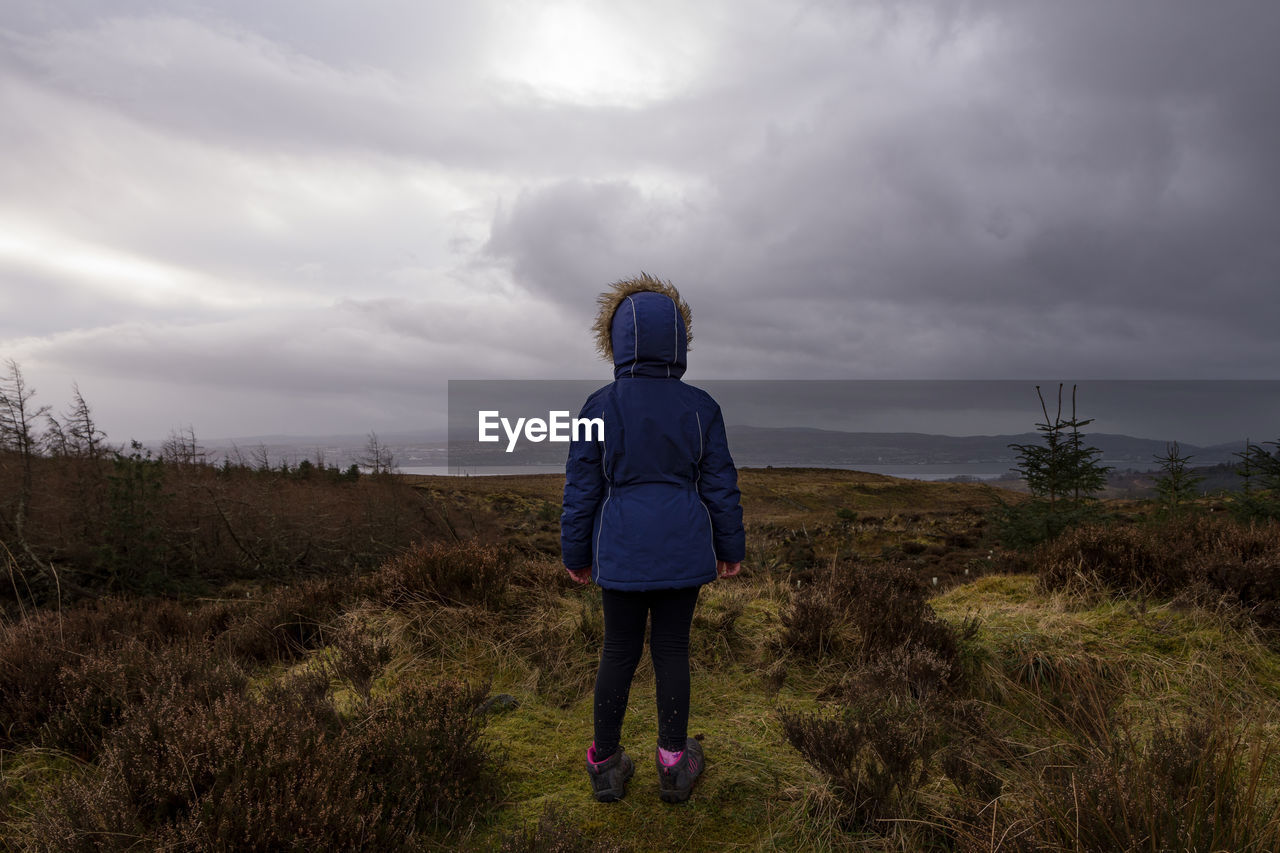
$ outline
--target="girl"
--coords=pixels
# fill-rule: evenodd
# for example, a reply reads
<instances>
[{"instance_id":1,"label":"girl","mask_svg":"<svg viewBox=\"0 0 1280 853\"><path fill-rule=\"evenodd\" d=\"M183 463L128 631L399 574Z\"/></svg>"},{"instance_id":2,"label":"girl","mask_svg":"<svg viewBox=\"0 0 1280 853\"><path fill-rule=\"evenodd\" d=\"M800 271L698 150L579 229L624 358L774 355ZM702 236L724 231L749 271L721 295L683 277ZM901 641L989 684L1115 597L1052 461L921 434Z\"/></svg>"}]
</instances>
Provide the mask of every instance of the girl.
<instances>
[{"instance_id":1,"label":"girl","mask_svg":"<svg viewBox=\"0 0 1280 853\"><path fill-rule=\"evenodd\" d=\"M708 393L682 382L690 334L691 311L674 286L642 273L639 278L617 282L598 298L600 308L594 328L600 353L614 363L614 382L588 397L580 417L604 419L604 441L571 441L566 473L561 530L563 562L572 577L580 583L596 582L602 589L605 636L595 688L594 740L587 752L586 766L595 799L608 803L621 798L635 765L619 743L631 681L642 652L646 622L650 623L650 648L656 684L659 735L655 755L661 798L667 802L685 802L705 766L700 743L686 737L690 692L688 645L693 612L701 584L739 574L745 548L737 473L728 449L720 408Z\"/></svg>"}]
</instances>

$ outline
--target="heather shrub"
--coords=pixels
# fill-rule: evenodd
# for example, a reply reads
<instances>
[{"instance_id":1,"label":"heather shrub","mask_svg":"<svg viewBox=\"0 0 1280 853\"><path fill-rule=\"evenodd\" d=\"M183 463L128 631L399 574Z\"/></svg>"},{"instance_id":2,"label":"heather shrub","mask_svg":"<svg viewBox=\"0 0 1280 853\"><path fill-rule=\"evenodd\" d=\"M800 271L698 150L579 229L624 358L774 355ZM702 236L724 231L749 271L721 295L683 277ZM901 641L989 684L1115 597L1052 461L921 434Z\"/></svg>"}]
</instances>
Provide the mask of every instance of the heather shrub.
<instances>
[{"instance_id":1,"label":"heather shrub","mask_svg":"<svg viewBox=\"0 0 1280 853\"><path fill-rule=\"evenodd\" d=\"M1124 718L1106 730L1076 733L1076 738L1050 738L1036 750L1004 740L989 744L986 751L1000 756L987 761L1003 779L1005 796L1001 809L947 818L957 850L989 851L992 837L1008 839L1000 848L1017 851L1064 850L1106 850L1271 851L1280 843L1280 811L1273 795L1258 784L1271 758L1273 746L1261 731L1246 731L1223 714L1191 715L1177 724L1159 718L1147 734L1140 734Z\"/></svg>"},{"instance_id":2,"label":"heather shrub","mask_svg":"<svg viewBox=\"0 0 1280 853\"><path fill-rule=\"evenodd\" d=\"M793 649L820 650L816 645L846 627L858 640L845 659L848 667L839 682L820 692L820 698L837 701L826 710L807 712L784 710L780 716L787 741L830 782L842 825L848 830L902 836L901 822L923 822L927 812L919 797L921 787L939 767L958 774L957 785L984 792L999 787L988 774L962 759L962 745L975 742L972 733L982 714L960 696L966 670L961 664L961 642L978 628L971 620L958 630L939 618L928 603L928 589L910 566L890 562L860 562L834 567L825 580L795 592L790 609L783 614L784 638ZM936 834L925 822L911 844Z\"/></svg>"},{"instance_id":3,"label":"heather shrub","mask_svg":"<svg viewBox=\"0 0 1280 853\"><path fill-rule=\"evenodd\" d=\"M110 734L97 769L62 781L45 800L30 843L34 848L68 850L129 849L138 845L184 849L398 849L425 833L441 836L466 829L470 821L497 793L496 758L482 740L483 717L474 710L487 691L454 684L410 684L395 698L374 702L360 719L346 722L335 711L324 675L313 670L271 686L260 694L232 693L207 704L170 690L154 693L127 709L119 726Z\"/></svg>"},{"instance_id":4,"label":"heather shrub","mask_svg":"<svg viewBox=\"0 0 1280 853\"><path fill-rule=\"evenodd\" d=\"M124 682L136 686L153 662L155 651L173 644L198 643L222 630L234 617L234 608L221 602L189 607L166 600L105 598L61 611L39 611L20 621L0 627L0 733L0 746L30 742L50 718L57 716L68 702L116 701L107 699ZM66 741L65 746L79 753L87 743ZM122 648L125 660L113 664L112 656ZM63 743L61 734L55 734L52 745ZM75 713L89 713L85 707Z\"/></svg>"},{"instance_id":5,"label":"heather shrub","mask_svg":"<svg viewBox=\"0 0 1280 853\"><path fill-rule=\"evenodd\" d=\"M85 760L92 759L100 750L104 737L124 716L128 708L145 696L172 693L183 701L208 704L223 696L240 692L248 681L244 673L228 661L211 658L206 646L189 644L150 648L135 639L116 647L88 654L75 665L63 668L58 677L57 690L48 710L48 719L41 729L38 740L43 746L63 750Z\"/></svg>"},{"instance_id":6,"label":"heather shrub","mask_svg":"<svg viewBox=\"0 0 1280 853\"><path fill-rule=\"evenodd\" d=\"M257 810L282 794L292 799L291 782L305 777L304 761L321 754L319 747L326 721L337 717L316 701L317 690L300 689L297 683L269 690L269 701L238 694L223 696L211 704L196 704L180 694L163 690L130 707L105 746L97 771L67 781L46 798L36 837L37 845L51 849L125 849L140 843L188 843L193 817L213 818L212 832L218 832L218 819L237 820L249 810ZM230 793L242 795L251 791L254 795L202 815L206 807ZM304 818L293 813L286 802L286 817ZM331 787L342 782L332 776L326 780ZM324 822L324 811L309 817Z\"/></svg>"},{"instance_id":7,"label":"heather shrub","mask_svg":"<svg viewBox=\"0 0 1280 853\"><path fill-rule=\"evenodd\" d=\"M858 698L838 710L826 712L781 711L780 716L786 740L831 782L841 811L841 822L847 830L891 834L898 820L917 820L923 815L918 797L920 787L928 777L935 756L948 741L935 709L914 701L870 696Z\"/></svg>"},{"instance_id":8,"label":"heather shrub","mask_svg":"<svg viewBox=\"0 0 1280 853\"><path fill-rule=\"evenodd\" d=\"M1187 582L1187 553L1184 536L1174 543L1154 534L1154 528L1116 525L1092 525L1074 529L1057 540L1039 548L1032 557L1042 584L1048 589L1077 589L1100 588L1139 593L1168 591Z\"/></svg>"},{"instance_id":9,"label":"heather shrub","mask_svg":"<svg viewBox=\"0 0 1280 853\"><path fill-rule=\"evenodd\" d=\"M435 542L417 545L386 561L366 584L366 590L373 599L388 606L397 607L425 601L456 606L475 605L498 611L506 604L513 575L513 554L507 550L470 541L452 544Z\"/></svg>"},{"instance_id":10,"label":"heather shrub","mask_svg":"<svg viewBox=\"0 0 1280 853\"><path fill-rule=\"evenodd\" d=\"M327 665L333 675L346 681L367 701L374 681L391 658L393 648L384 637L372 636L360 630L359 626L349 622L334 632L330 639L330 648L337 652L336 658L330 658Z\"/></svg>"},{"instance_id":11,"label":"heather shrub","mask_svg":"<svg viewBox=\"0 0 1280 853\"><path fill-rule=\"evenodd\" d=\"M813 544L807 535L802 539L793 532L784 538L780 547L780 559L785 566L802 574L817 567L819 563Z\"/></svg>"},{"instance_id":12,"label":"heather shrub","mask_svg":"<svg viewBox=\"0 0 1280 853\"><path fill-rule=\"evenodd\" d=\"M1084 591L1110 591L1139 595L1178 595L1187 591L1211 590L1232 599L1248 611L1258 624L1268 627L1280 626L1280 524L1199 517L1163 521L1148 525L1114 525L1081 527L1038 549L1033 555L1033 563L1044 588Z\"/></svg>"},{"instance_id":13,"label":"heather shrub","mask_svg":"<svg viewBox=\"0 0 1280 853\"><path fill-rule=\"evenodd\" d=\"M278 588L269 593L264 600L249 609L240 620L226 629L216 640L217 651L247 662L270 662L296 659L309 651L325 645L329 624L341 611L343 604L352 594L349 585L337 579L313 579Z\"/></svg>"},{"instance_id":14,"label":"heather shrub","mask_svg":"<svg viewBox=\"0 0 1280 853\"><path fill-rule=\"evenodd\" d=\"M830 597L828 589L817 585L806 585L794 591L780 615L782 626L781 642L783 646L803 658L817 660L835 653L839 649L841 613Z\"/></svg>"},{"instance_id":15,"label":"heather shrub","mask_svg":"<svg viewBox=\"0 0 1280 853\"><path fill-rule=\"evenodd\" d=\"M937 617L928 601L929 589L918 571L906 564L893 562L855 562L833 577L832 596L842 605L861 639L861 654L864 661L882 652L911 643L934 650L945 659L953 659L957 653L957 639L952 628Z\"/></svg>"},{"instance_id":16,"label":"heather shrub","mask_svg":"<svg viewBox=\"0 0 1280 853\"><path fill-rule=\"evenodd\" d=\"M928 602L929 588L911 565L890 561L861 561L834 565L811 583L795 589L781 614L781 646L806 659L817 660L847 653L849 668L841 689L860 689L860 684L920 698L940 688L955 689L966 674L961 662L961 642L976 633L977 621L969 620L957 628L939 618Z\"/></svg>"},{"instance_id":17,"label":"heather shrub","mask_svg":"<svg viewBox=\"0 0 1280 853\"><path fill-rule=\"evenodd\" d=\"M10 746L28 741L43 723L56 703L59 675L71 659L70 653L58 642L54 620L33 617L0 629L0 721L0 746Z\"/></svg>"},{"instance_id":18,"label":"heather shrub","mask_svg":"<svg viewBox=\"0 0 1280 853\"><path fill-rule=\"evenodd\" d=\"M880 692L926 700L942 687L958 678L959 670L956 658L920 642L912 640L869 656L859 665L852 668L845 683L841 685L844 696L852 691L872 693Z\"/></svg>"},{"instance_id":19,"label":"heather shrub","mask_svg":"<svg viewBox=\"0 0 1280 853\"><path fill-rule=\"evenodd\" d=\"M376 703L360 726L348 728L347 757L360 768L364 787L361 795L389 815L398 810L406 816L405 828L434 832L462 829L481 809L494 801L500 792L498 771L501 755L483 739L485 716L478 710L488 694L487 685L473 687L466 684L421 682L406 685L396 696Z\"/></svg>"}]
</instances>

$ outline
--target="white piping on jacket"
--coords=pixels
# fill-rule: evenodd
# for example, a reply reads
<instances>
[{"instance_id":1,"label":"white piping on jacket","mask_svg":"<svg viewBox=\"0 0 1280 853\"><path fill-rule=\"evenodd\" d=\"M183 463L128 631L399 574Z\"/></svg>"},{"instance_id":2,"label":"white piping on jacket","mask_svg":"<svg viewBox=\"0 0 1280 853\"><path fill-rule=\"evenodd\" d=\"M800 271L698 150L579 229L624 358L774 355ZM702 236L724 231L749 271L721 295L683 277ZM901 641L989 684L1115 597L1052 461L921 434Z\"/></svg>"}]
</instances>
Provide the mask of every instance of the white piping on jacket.
<instances>
[{"instance_id":1,"label":"white piping on jacket","mask_svg":"<svg viewBox=\"0 0 1280 853\"><path fill-rule=\"evenodd\" d=\"M608 486L606 498L600 509L600 517L597 526L595 541L595 555L594 564L596 575L599 578L599 557L600 537L603 527L604 513L612 493L612 483L607 473L606 463L607 447L606 442L602 434L601 443L601 464L602 474Z\"/></svg>"},{"instance_id":2,"label":"white piping on jacket","mask_svg":"<svg viewBox=\"0 0 1280 853\"><path fill-rule=\"evenodd\" d=\"M698 480L700 483L700 461L704 451L703 444L702 430L700 418L700 414L695 409L695 417L697 421L699 434L699 452L697 461L698 467Z\"/></svg>"},{"instance_id":3,"label":"white piping on jacket","mask_svg":"<svg viewBox=\"0 0 1280 853\"><path fill-rule=\"evenodd\" d=\"M634 343L633 362L630 369L630 375L634 378L634 369L636 361L638 361L638 323L636 315L636 310L634 302L631 296L628 296L627 299L630 304L633 315L633 331Z\"/></svg>"},{"instance_id":4,"label":"white piping on jacket","mask_svg":"<svg viewBox=\"0 0 1280 853\"><path fill-rule=\"evenodd\" d=\"M610 483L608 487L608 493L600 511L600 519L597 525L596 538L595 558L594 563L598 578L600 572L599 557L600 539L603 527L604 515L606 509L612 493L612 484Z\"/></svg>"},{"instance_id":5,"label":"white piping on jacket","mask_svg":"<svg viewBox=\"0 0 1280 853\"><path fill-rule=\"evenodd\" d=\"M709 513L709 509L701 496L700 487L700 479L701 473L700 464L704 449L703 437L700 417L700 413L695 410L695 417L697 421L699 437L699 452L697 462L697 472L695 482L695 490L698 495L699 501L703 506L707 517L709 528L709 534L711 535L713 555L715 550L715 543L714 524Z\"/></svg>"},{"instance_id":6,"label":"white piping on jacket","mask_svg":"<svg viewBox=\"0 0 1280 853\"><path fill-rule=\"evenodd\" d=\"M672 299L673 313L673 355L672 362L678 358L678 330L677 321L678 311L674 301ZM667 378L670 378L670 370L671 362L667 362Z\"/></svg>"}]
</instances>

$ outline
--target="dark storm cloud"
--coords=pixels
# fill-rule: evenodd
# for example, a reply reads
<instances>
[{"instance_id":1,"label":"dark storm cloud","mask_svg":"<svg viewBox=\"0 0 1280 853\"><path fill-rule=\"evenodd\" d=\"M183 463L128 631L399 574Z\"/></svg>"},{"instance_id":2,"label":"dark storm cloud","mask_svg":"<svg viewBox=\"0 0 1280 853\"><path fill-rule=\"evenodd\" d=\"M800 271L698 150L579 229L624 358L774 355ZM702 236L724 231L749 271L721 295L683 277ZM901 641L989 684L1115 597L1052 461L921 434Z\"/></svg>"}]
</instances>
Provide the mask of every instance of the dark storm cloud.
<instances>
[{"instance_id":1,"label":"dark storm cloud","mask_svg":"<svg viewBox=\"0 0 1280 853\"><path fill-rule=\"evenodd\" d=\"M614 167L647 159L659 161L685 160L692 152L689 139L655 147L644 115L631 109L556 103L511 83L499 84L472 68L474 58L457 48L469 36L478 38L493 16L480 3L411 10L404 24L429 37L380 54L377 43L336 42L333 23L305 16L306 3L293 5L294 27L264 24L255 10L246 20L205 12L193 18L159 10L140 16L89 16L66 27L0 32L0 68L59 94L107 108L121 116L184 138L283 156L309 155L321 151L358 154L374 162L386 158L485 170L514 168L526 174L560 174L593 167ZM369 15L337 11L356 31ZM710 122L685 129L699 131L704 144L715 140ZM386 38L393 29L386 19L374 38ZM280 15L267 8L269 20Z\"/></svg>"},{"instance_id":2,"label":"dark storm cloud","mask_svg":"<svg viewBox=\"0 0 1280 853\"><path fill-rule=\"evenodd\" d=\"M736 65L722 76L759 93L739 156L730 155L677 203L621 185L566 182L525 197L495 224L493 250L511 257L518 275L576 304L583 288L643 265L688 287L695 307L723 302L732 327L703 326L700 341L709 350L744 337L783 357L757 369L912 375L1013 374L1056 369L1102 376L1272 376L1280 355L1273 331L1280 319L1275 279L1280 260L1280 213L1273 199L1280 182L1280 123L1271 81L1280 79L1280 51L1273 50L1280 10L1257 2L1213 6L1186 3L976 4L945 22L913 12L862 37L851 31L794 46L815 49L806 64L786 63L784 79L809 81L822 95L806 113L783 122L768 111L771 61ZM940 34L926 63L884 46ZM681 121L680 104L653 117L655 124ZM851 23L833 13L832 28Z\"/></svg>"},{"instance_id":3,"label":"dark storm cloud","mask_svg":"<svg viewBox=\"0 0 1280 853\"><path fill-rule=\"evenodd\" d=\"M1279 358L1280 100L1275 99L1280 6L1243 0L1206 4L1191 0L916 2L502 3L382 2L320 7L306 1L216 3L70 0L59 4L11 4L0 11L0 109L22 120L0 123L0 357L16 355L45 390L80 379L119 420L118 432L151 435L192 420L203 433L354 432L428 418L447 378L607 377L586 332L599 289L642 270L676 281L694 306L696 339L688 378L823 377L1049 378L1274 377Z\"/></svg>"}]
</instances>

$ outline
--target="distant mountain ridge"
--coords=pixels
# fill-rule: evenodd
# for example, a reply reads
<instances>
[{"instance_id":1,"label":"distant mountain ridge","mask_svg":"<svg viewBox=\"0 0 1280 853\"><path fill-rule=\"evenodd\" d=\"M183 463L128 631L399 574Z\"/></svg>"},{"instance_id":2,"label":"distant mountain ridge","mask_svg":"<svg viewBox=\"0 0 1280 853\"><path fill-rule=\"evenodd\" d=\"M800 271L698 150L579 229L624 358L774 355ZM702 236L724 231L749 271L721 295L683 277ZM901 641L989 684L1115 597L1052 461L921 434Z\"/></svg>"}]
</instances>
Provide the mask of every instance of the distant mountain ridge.
<instances>
[{"instance_id":1,"label":"distant mountain ridge","mask_svg":"<svg viewBox=\"0 0 1280 853\"><path fill-rule=\"evenodd\" d=\"M1034 432L1005 435L956 436L906 432L853 432L796 427L762 427L736 425L727 427L731 449L738 464L840 465L875 464L909 465L914 464L976 464L1014 462L1017 454L1010 444L1040 444L1042 436ZM1154 457L1166 453L1167 441L1118 434L1085 432L1084 437L1087 446L1097 447L1105 460L1155 467ZM1193 456L1192 465L1208 465L1231 461L1232 453L1242 448L1242 442L1203 446L1180 443L1181 453Z\"/></svg>"},{"instance_id":2,"label":"distant mountain ridge","mask_svg":"<svg viewBox=\"0 0 1280 853\"><path fill-rule=\"evenodd\" d=\"M861 465L1014 465L1017 453L1008 445L1041 442L1039 433L959 436L911 432L853 432L802 427L763 427L732 424L726 428L735 462L741 466L855 467ZM346 434L321 436L267 436L214 439L200 442L213 462L228 457L254 459L264 453L274 464L320 458L342 467L362 461L368 436ZM1112 433L1085 433L1085 443L1098 448L1107 464L1120 464L1142 470L1155 469L1154 455L1165 453L1166 441ZM502 445L486 445L479 451L474 443L463 449L471 465L562 465L568 452L565 444L524 442L515 454L504 454ZM445 439L423 433L379 433L379 440L391 450L399 467L450 465ZM1182 452L1192 456L1191 466L1206 466L1234 461L1232 454L1244 447L1241 442L1204 446L1181 443Z\"/></svg>"}]
</instances>

